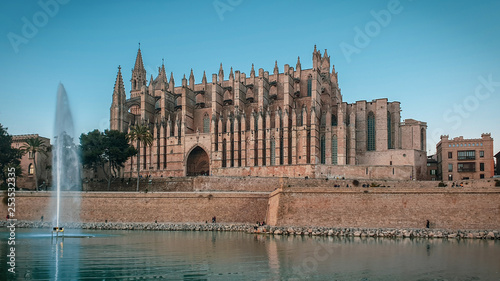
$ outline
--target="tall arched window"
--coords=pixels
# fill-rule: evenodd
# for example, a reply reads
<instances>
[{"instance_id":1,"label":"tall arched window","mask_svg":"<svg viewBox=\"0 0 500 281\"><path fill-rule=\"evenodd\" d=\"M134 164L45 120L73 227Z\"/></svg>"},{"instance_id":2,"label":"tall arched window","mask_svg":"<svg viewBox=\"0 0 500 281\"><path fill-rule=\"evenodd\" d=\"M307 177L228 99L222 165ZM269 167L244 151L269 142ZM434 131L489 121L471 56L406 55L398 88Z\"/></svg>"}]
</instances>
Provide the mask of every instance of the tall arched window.
<instances>
[{"instance_id":1,"label":"tall arched window","mask_svg":"<svg viewBox=\"0 0 500 281\"><path fill-rule=\"evenodd\" d=\"M222 145L222 167L226 167L227 165L226 160L227 162L227 153L226 155L227 148L226 139L224 139Z\"/></svg>"},{"instance_id":2,"label":"tall arched window","mask_svg":"<svg viewBox=\"0 0 500 281\"><path fill-rule=\"evenodd\" d=\"M339 125L337 123L337 116L334 114L332 114L331 121L331 126L335 126Z\"/></svg>"},{"instance_id":3,"label":"tall arched window","mask_svg":"<svg viewBox=\"0 0 500 281\"><path fill-rule=\"evenodd\" d=\"M307 148L306 155L306 163L311 163L311 135L310 131L307 132L306 143L306 150Z\"/></svg>"},{"instance_id":4,"label":"tall arched window","mask_svg":"<svg viewBox=\"0 0 500 281\"><path fill-rule=\"evenodd\" d=\"M376 146L375 145L376 141L375 136L375 117L373 112L371 110L368 115L367 124L367 150L370 151L375 151Z\"/></svg>"},{"instance_id":5,"label":"tall arched window","mask_svg":"<svg viewBox=\"0 0 500 281\"><path fill-rule=\"evenodd\" d=\"M321 159L321 164L325 164L326 156L326 146L325 135L322 135L320 139L320 143Z\"/></svg>"},{"instance_id":6,"label":"tall arched window","mask_svg":"<svg viewBox=\"0 0 500 281\"><path fill-rule=\"evenodd\" d=\"M274 166L275 164L275 140L273 137L271 140L270 147L271 145L270 150L271 150L270 153L271 153L270 158L270 163L271 161L270 165Z\"/></svg>"},{"instance_id":7,"label":"tall arched window","mask_svg":"<svg viewBox=\"0 0 500 281\"><path fill-rule=\"evenodd\" d=\"M283 145L284 147L284 142L283 137L280 137L280 161L280 165L284 165L284 150Z\"/></svg>"},{"instance_id":8,"label":"tall arched window","mask_svg":"<svg viewBox=\"0 0 500 281\"><path fill-rule=\"evenodd\" d=\"M347 132L346 137L346 160L345 158L346 165L349 165L350 163L350 146L351 148L350 134L348 130ZM349 120L349 119L350 118L346 119Z\"/></svg>"},{"instance_id":9,"label":"tall arched window","mask_svg":"<svg viewBox=\"0 0 500 281\"><path fill-rule=\"evenodd\" d=\"M337 143L337 137L335 134L332 138L332 163L333 165L337 165L338 164L337 149L338 144Z\"/></svg>"},{"instance_id":10,"label":"tall arched window","mask_svg":"<svg viewBox=\"0 0 500 281\"><path fill-rule=\"evenodd\" d=\"M177 120L178 130L178 144L182 143L181 142L181 125L179 120Z\"/></svg>"},{"instance_id":11,"label":"tall arched window","mask_svg":"<svg viewBox=\"0 0 500 281\"><path fill-rule=\"evenodd\" d=\"M300 109L299 114L297 114L297 126L302 126L303 124L303 120L302 109L301 111Z\"/></svg>"},{"instance_id":12,"label":"tall arched window","mask_svg":"<svg viewBox=\"0 0 500 281\"><path fill-rule=\"evenodd\" d=\"M234 167L234 141L232 136L230 140L229 139L230 145L230 165L227 166Z\"/></svg>"},{"instance_id":13,"label":"tall arched window","mask_svg":"<svg viewBox=\"0 0 500 281\"><path fill-rule=\"evenodd\" d=\"M34 173L34 166L33 164L29 164L28 170L28 174L31 175L35 174Z\"/></svg>"},{"instance_id":14,"label":"tall arched window","mask_svg":"<svg viewBox=\"0 0 500 281\"><path fill-rule=\"evenodd\" d=\"M388 145L388 149L392 149L393 148L392 143L392 130L391 117L391 113L389 112L387 112L387 131Z\"/></svg>"},{"instance_id":15,"label":"tall arched window","mask_svg":"<svg viewBox=\"0 0 500 281\"><path fill-rule=\"evenodd\" d=\"M210 121L208 115L209 114L205 114L203 121L203 133L209 133L210 131Z\"/></svg>"},{"instance_id":16,"label":"tall arched window","mask_svg":"<svg viewBox=\"0 0 500 281\"><path fill-rule=\"evenodd\" d=\"M307 95L308 97L312 96L312 76L310 75L308 76L307 85Z\"/></svg>"},{"instance_id":17,"label":"tall arched window","mask_svg":"<svg viewBox=\"0 0 500 281\"><path fill-rule=\"evenodd\" d=\"M326 112L324 112L321 116L321 123L320 123L322 127L326 126Z\"/></svg>"}]
</instances>

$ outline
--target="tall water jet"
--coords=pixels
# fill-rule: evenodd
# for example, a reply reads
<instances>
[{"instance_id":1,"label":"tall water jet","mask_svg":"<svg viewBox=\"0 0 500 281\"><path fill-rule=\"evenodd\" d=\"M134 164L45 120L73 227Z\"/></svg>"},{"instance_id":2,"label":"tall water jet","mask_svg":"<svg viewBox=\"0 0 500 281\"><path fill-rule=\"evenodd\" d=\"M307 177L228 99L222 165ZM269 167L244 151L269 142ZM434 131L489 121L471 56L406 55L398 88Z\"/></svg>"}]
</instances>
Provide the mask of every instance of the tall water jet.
<instances>
[{"instance_id":1,"label":"tall water jet","mask_svg":"<svg viewBox=\"0 0 500 281\"><path fill-rule=\"evenodd\" d=\"M73 120L66 91L63 85L59 84L57 95L55 124L54 127L53 167L52 171L53 175L53 188L56 192L55 197L55 218L52 220L56 227L61 227L61 210L65 209L65 219L70 220L74 220L79 219L79 196L75 193L65 197L62 202L61 191L78 191L81 189L80 178L80 168L76 144L74 142L74 129Z\"/></svg>"}]
</instances>

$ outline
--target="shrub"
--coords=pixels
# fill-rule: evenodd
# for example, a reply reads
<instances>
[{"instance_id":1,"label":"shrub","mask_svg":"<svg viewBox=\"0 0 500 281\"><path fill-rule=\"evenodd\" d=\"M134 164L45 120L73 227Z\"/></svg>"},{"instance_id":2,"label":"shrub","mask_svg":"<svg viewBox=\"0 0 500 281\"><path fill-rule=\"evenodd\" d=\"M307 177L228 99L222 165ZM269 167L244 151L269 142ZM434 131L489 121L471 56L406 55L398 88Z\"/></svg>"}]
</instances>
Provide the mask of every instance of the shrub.
<instances>
[{"instance_id":1,"label":"shrub","mask_svg":"<svg viewBox=\"0 0 500 281\"><path fill-rule=\"evenodd\" d=\"M443 182L439 182L438 187L446 187L447 185Z\"/></svg>"},{"instance_id":2,"label":"shrub","mask_svg":"<svg viewBox=\"0 0 500 281\"><path fill-rule=\"evenodd\" d=\"M374 182L372 182L370 186L373 187L378 187L381 185Z\"/></svg>"},{"instance_id":3,"label":"shrub","mask_svg":"<svg viewBox=\"0 0 500 281\"><path fill-rule=\"evenodd\" d=\"M356 188L359 184L359 181L357 180L353 180L352 183Z\"/></svg>"}]
</instances>

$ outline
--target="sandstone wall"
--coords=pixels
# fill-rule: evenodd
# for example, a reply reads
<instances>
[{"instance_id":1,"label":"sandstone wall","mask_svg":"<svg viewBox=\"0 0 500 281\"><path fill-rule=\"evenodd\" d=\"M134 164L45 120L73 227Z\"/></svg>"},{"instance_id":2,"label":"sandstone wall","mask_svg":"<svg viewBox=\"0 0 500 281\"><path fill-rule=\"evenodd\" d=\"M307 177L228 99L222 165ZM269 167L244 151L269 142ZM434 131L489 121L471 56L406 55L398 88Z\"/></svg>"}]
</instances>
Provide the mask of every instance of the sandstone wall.
<instances>
[{"instance_id":1,"label":"sandstone wall","mask_svg":"<svg viewBox=\"0 0 500 281\"><path fill-rule=\"evenodd\" d=\"M216 216L218 222L252 222L265 220L268 198L268 193L247 193L241 192L235 193L185 192L157 193L99 192L86 193L64 192L61 199L63 205L66 205L61 214L61 221L75 221L78 216L76 209L71 207L78 203L66 203L79 196L80 204L80 210L79 221L84 222L126 222L176 222L210 222L212 217ZM54 205L51 192L16 192L16 218L20 220L39 220L43 214L45 220L51 220L55 217L54 210L49 207Z\"/></svg>"},{"instance_id":2,"label":"sandstone wall","mask_svg":"<svg viewBox=\"0 0 500 281\"><path fill-rule=\"evenodd\" d=\"M223 177L228 176L239 177L243 177L251 175L258 175L261 177L283 177L291 174L290 178L305 178L306 174L310 178L332 178L359 179L378 179L383 180L387 179L396 180L411 180L415 173L412 166L406 165L383 166L363 165L315 165L306 164L302 165L274 166L236 167L238 168L212 168L212 174Z\"/></svg>"},{"instance_id":3,"label":"sandstone wall","mask_svg":"<svg viewBox=\"0 0 500 281\"><path fill-rule=\"evenodd\" d=\"M186 191L135 193L137 192L64 192L61 201L63 205L62 221L76 221L78 217L81 222L155 222L204 222L217 215L218 222L237 223L253 223L264 220L273 225L380 228L424 228L426 220L430 220L431 227L454 229L493 229L500 230L500 187L495 187L492 180L455 182L464 186L454 187L448 182L446 187L438 187L438 182L361 180L356 187L352 180L321 179L259 178L248 177L238 178L196 177L173 180L168 183ZM17 191L16 196L16 218L22 220L40 220L42 214L46 221L51 221L55 214L48 207L55 205L50 192L25 192ZM77 203L71 201L75 198L80 198L81 212L71 207ZM247 190L259 190L262 192L251 192ZM135 189L135 182L129 184Z\"/></svg>"},{"instance_id":4,"label":"sandstone wall","mask_svg":"<svg viewBox=\"0 0 500 281\"><path fill-rule=\"evenodd\" d=\"M424 228L427 220L431 221L431 227L449 229L500 229L500 187L468 188L427 188L423 187L393 188L374 187L368 188L312 188L286 188L274 192L269 209L277 211L268 214L268 221L275 222L279 226L293 225L298 226L360 227L365 228Z\"/></svg>"},{"instance_id":5,"label":"sandstone wall","mask_svg":"<svg viewBox=\"0 0 500 281\"><path fill-rule=\"evenodd\" d=\"M148 192L181 192L204 191L248 191L271 192L280 187L333 187L336 185L343 187L348 185L352 187L354 179L342 180L342 175L328 175L328 171L324 171L324 166L317 166L317 172L324 178L307 178L267 177L207 177L203 176L195 177L189 177L157 178L150 181L146 179L142 179L140 185L140 191L148 190ZM433 181L384 180L364 179L361 176L357 179L360 186L373 184L377 185L401 188L433 188L438 187L439 182ZM133 179L125 179L123 180L117 180L111 184L110 191L123 191L136 192L136 181ZM489 178L482 180L471 180L455 181L456 185L461 183L466 187L473 187L478 188L494 186L495 182ZM83 191L107 191L107 182L103 181L91 181L87 182L83 182ZM366 174L366 168L368 168L368 176L377 172L376 167L359 167L359 175ZM452 182L446 182L448 188L452 187ZM397 171L401 167L393 167Z\"/></svg>"},{"instance_id":6,"label":"sandstone wall","mask_svg":"<svg viewBox=\"0 0 500 281\"><path fill-rule=\"evenodd\" d=\"M288 178L274 178L244 177L212 177L200 176L198 177L170 177L162 178L142 179L140 183L140 191L148 190L148 192L181 192L204 191L250 191L269 192L277 188L280 183ZM136 191L136 179L119 179L111 183L110 191ZM88 181L83 183L83 191L108 191L107 185L107 181Z\"/></svg>"}]
</instances>

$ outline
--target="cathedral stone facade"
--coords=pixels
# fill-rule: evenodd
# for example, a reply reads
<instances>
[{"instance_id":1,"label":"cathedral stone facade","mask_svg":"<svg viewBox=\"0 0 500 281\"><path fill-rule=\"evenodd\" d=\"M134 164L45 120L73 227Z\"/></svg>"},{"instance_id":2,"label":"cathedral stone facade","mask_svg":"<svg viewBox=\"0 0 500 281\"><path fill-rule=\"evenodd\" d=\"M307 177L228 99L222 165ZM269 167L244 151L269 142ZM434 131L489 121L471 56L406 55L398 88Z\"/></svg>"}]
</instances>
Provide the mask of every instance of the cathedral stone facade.
<instances>
[{"instance_id":1,"label":"cathedral stone facade","mask_svg":"<svg viewBox=\"0 0 500 281\"><path fill-rule=\"evenodd\" d=\"M140 48L132 72L130 97L127 98L120 67L116 79L110 112L110 129L127 132L133 124L145 124L149 127L154 139L152 146L141 146L140 156L141 172L142 176L167 177L206 175L231 176L292 177L366 179L418 179L426 176L426 123L410 119L400 122L400 102L390 102L386 99L359 101L349 104L343 101L338 82L338 74L331 62L326 49L323 54L314 47L312 55L312 69L302 69L299 57L295 67L285 64L281 70L276 61L272 74L261 68L255 71L253 64L248 75L232 68L226 77L221 63L218 74L213 74L209 82L204 72L201 83L196 84L192 69L188 79L184 76L180 85L176 85L172 73L168 80L164 64L158 69L158 76L147 79ZM126 164L124 177L135 177L137 157L132 157Z\"/></svg>"}]
</instances>

